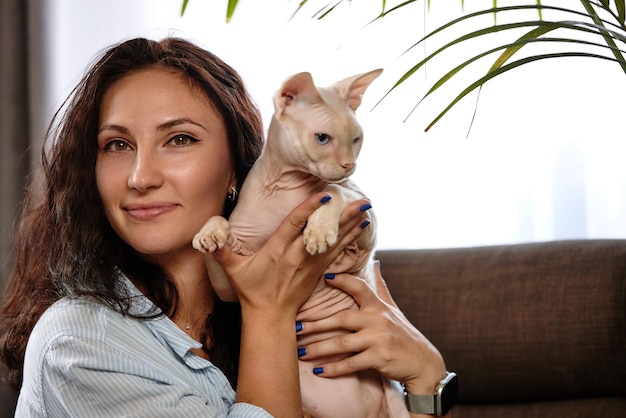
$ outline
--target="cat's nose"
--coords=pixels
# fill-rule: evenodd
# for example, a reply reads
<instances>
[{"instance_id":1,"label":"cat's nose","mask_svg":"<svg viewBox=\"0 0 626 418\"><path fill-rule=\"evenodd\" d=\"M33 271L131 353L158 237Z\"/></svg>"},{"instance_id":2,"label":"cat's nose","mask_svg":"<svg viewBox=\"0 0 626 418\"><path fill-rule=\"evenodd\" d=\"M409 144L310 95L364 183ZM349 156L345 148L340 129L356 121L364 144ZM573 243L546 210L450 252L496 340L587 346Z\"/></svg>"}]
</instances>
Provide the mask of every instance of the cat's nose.
<instances>
[{"instance_id":1,"label":"cat's nose","mask_svg":"<svg viewBox=\"0 0 626 418\"><path fill-rule=\"evenodd\" d=\"M342 163L342 168L347 172L351 171L354 167L355 164L351 162L345 162L347 163Z\"/></svg>"}]
</instances>

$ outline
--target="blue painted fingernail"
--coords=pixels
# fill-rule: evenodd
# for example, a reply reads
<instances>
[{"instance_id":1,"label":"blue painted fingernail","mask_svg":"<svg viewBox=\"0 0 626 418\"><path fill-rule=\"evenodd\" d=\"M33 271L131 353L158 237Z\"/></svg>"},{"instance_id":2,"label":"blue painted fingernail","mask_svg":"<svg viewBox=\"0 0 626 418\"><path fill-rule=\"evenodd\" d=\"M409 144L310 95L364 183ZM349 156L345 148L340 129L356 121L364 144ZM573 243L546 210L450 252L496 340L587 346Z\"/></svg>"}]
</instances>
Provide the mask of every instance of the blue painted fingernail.
<instances>
[{"instance_id":1,"label":"blue painted fingernail","mask_svg":"<svg viewBox=\"0 0 626 418\"><path fill-rule=\"evenodd\" d=\"M322 204L327 202L333 198L329 195L325 195L320 201Z\"/></svg>"},{"instance_id":2,"label":"blue painted fingernail","mask_svg":"<svg viewBox=\"0 0 626 418\"><path fill-rule=\"evenodd\" d=\"M372 207L371 204L367 203L365 204L364 204L360 207L360 211L363 212L370 209Z\"/></svg>"},{"instance_id":3,"label":"blue painted fingernail","mask_svg":"<svg viewBox=\"0 0 626 418\"><path fill-rule=\"evenodd\" d=\"M360 225L360 228L363 229L368 226L371 222L368 220L363 221Z\"/></svg>"},{"instance_id":4,"label":"blue painted fingernail","mask_svg":"<svg viewBox=\"0 0 626 418\"><path fill-rule=\"evenodd\" d=\"M316 375L322 374L324 372L324 368L322 367L317 367L313 368L313 373Z\"/></svg>"},{"instance_id":5,"label":"blue painted fingernail","mask_svg":"<svg viewBox=\"0 0 626 418\"><path fill-rule=\"evenodd\" d=\"M298 357L302 357L302 356L306 355L307 351L305 347L299 347L298 350Z\"/></svg>"},{"instance_id":6,"label":"blue painted fingernail","mask_svg":"<svg viewBox=\"0 0 626 418\"><path fill-rule=\"evenodd\" d=\"M298 332L302 331L303 327L303 325L300 321L296 321L296 332Z\"/></svg>"},{"instance_id":7,"label":"blue painted fingernail","mask_svg":"<svg viewBox=\"0 0 626 418\"><path fill-rule=\"evenodd\" d=\"M328 273L324 274L324 276L326 279L333 279L335 278L335 274L333 273Z\"/></svg>"}]
</instances>

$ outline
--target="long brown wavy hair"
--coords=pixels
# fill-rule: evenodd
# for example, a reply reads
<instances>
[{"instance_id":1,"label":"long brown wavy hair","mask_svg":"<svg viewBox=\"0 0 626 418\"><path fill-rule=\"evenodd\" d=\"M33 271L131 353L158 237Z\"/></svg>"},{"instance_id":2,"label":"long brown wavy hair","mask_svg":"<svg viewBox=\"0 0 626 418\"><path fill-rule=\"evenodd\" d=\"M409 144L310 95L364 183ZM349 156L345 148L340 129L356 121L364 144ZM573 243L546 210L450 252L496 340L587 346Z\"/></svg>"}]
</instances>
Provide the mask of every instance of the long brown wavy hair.
<instances>
[{"instance_id":1,"label":"long brown wavy hair","mask_svg":"<svg viewBox=\"0 0 626 418\"><path fill-rule=\"evenodd\" d=\"M213 54L184 39L168 38L159 41L137 38L109 47L89 68L64 105L57 112L50 125L42 151L41 169L37 176L31 176L26 187L23 208L15 239L15 257L0 312L0 358L8 366L10 382L18 388L21 384L25 348L31 331L43 312L60 297L90 295L128 315L128 297L115 290L116 268L121 269L163 312L170 313L176 310L178 295L170 277L157 266L146 261L116 235L105 216L103 206L96 187L95 168L100 107L103 96L111 84L132 72L150 67L167 68L182 74L192 85L204 93L220 113L225 121L237 184L242 184L250 168L261 152L263 141L262 118L237 72ZM235 387L236 382L241 320L239 305L235 303L223 303L217 300L214 311L205 324L205 348L213 363L222 369ZM224 215L228 217L234 206L225 197Z\"/></svg>"}]
</instances>

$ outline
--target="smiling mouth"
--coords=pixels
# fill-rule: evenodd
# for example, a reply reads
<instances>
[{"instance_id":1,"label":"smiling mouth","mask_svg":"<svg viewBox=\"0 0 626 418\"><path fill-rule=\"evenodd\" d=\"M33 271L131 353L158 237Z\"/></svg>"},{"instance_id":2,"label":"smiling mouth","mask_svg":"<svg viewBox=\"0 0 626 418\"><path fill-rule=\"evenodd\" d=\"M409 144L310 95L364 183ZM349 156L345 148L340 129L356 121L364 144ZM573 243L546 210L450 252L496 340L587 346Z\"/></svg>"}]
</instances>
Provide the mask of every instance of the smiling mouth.
<instances>
[{"instance_id":1,"label":"smiling mouth","mask_svg":"<svg viewBox=\"0 0 626 418\"><path fill-rule=\"evenodd\" d=\"M159 204L157 205L130 205L123 208L129 214L131 218L142 221L151 220L157 218L174 210L178 206L174 204Z\"/></svg>"}]
</instances>

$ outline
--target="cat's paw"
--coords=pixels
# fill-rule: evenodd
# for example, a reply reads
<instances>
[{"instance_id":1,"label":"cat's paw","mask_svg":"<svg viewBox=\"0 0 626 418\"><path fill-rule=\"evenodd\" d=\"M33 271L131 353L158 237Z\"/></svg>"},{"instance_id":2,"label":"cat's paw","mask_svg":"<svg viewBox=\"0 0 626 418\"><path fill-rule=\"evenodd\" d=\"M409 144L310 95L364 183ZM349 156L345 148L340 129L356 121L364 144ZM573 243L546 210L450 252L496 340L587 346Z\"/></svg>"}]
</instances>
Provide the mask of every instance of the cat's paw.
<instances>
[{"instance_id":1,"label":"cat's paw","mask_svg":"<svg viewBox=\"0 0 626 418\"><path fill-rule=\"evenodd\" d=\"M338 226L336 223L322 222L318 223L309 218L309 221L303 232L304 241L307 252L313 255L320 253L324 253L327 249L331 247L336 243L338 235Z\"/></svg>"},{"instance_id":2,"label":"cat's paw","mask_svg":"<svg viewBox=\"0 0 626 418\"><path fill-rule=\"evenodd\" d=\"M233 243L233 239L228 221L224 218L220 216L214 216L209 219L198 233L193 237L192 244L195 249L203 253L213 253L227 245L231 245Z\"/></svg>"}]
</instances>

